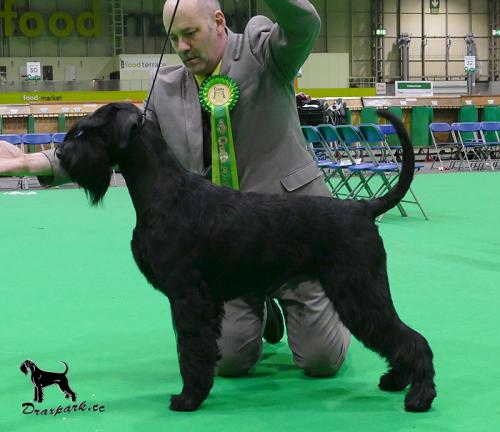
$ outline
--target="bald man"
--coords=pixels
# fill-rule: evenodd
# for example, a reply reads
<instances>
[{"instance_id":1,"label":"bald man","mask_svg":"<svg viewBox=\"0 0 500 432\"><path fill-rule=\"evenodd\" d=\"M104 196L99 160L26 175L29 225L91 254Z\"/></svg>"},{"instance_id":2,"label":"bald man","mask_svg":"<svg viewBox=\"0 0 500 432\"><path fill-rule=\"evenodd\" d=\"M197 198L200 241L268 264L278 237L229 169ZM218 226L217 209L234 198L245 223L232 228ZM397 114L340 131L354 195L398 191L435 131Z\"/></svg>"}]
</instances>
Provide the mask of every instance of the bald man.
<instances>
[{"instance_id":1,"label":"bald man","mask_svg":"<svg viewBox=\"0 0 500 432\"><path fill-rule=\"evenodd\" d=\"M171 42L184 64L161 69L152 94L148 117L158 124L166 141L183 166L196 173L206 174L211 166L210 118L201 108L198 97L200 84L211 74L227 75L237 82L240 90L240 98L231 115L240 190L278 194L301 194L330 196L315 163L304 147L295 102L293 79L311 51L320 30L320 19L308 0L264 0L276 17L276 23L262 16L252 17L243 34L236 34L227 28L224 15L217 0L181 0L172 29ZM340 321L334 306L326 297L317 281L295 280L272 294L279 301L285 315L288 340L295 363L311 376L321 377L334 375L343 363L350 340L350 334ZM264 298L242 298L226 303L219 345L222 357L218 365L218 374L225 376L240 376L248 373L261 355L264 314ZM0 174L43 174L41 181L47 184L59 184L68 180L52 151L35 155L21 155L3 142L0 146ZM167 0L164 7L164 22L166 26L170 23L176 0Z\"/></svg>"},{"instance_id":2,"label":"bald man","mask_svg":"<svg viewBox=\"0 0 500 432\"><path fill-rule=\"evenodd\" d=\"M151 110L148 115L158 123L167 142L183 165L194 172L205 173L211 165L211 146L208 114L203 113L198 100L199 85L211 74L227 75L236 81L240 90L240 98L231 115L240 190L278 194L304 194L330 196L314 162L304 147L295 102L293 79L312 49L320 29L320 20L312 5L307 0L265 0L277 19L277 24L262 16L251 18L243 34L236 34L227 28L225 17L217 0L181 0L172 29L171 43L184 64L161 69L156 86L153 90ZM280 302L285 315L288 340L296 364L310 376L332 376L342 365L350 340L350 335L340 321L334 307L324 294L317 281L295 281L273 294ZM238 376L246 374L258 361L262 348L263 316L263 298L244 298L226 303L221 337L219 343L222 357L218 366L218 374L225 376ZM164 25L168 27L177 0L167 0L164 9Z\"/></svg>"}]
</instances>

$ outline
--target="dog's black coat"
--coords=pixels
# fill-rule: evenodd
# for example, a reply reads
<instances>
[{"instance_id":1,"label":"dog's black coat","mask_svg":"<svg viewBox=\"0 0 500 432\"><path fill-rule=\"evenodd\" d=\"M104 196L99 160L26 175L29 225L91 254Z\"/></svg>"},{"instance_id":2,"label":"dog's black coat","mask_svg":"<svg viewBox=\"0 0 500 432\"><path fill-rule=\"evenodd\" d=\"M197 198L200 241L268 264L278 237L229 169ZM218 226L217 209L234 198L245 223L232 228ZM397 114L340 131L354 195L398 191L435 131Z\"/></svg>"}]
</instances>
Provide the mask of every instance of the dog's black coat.
<instances>
[{"instance_id":1,"label":"dog's black coat","mask_svg":"<svg viewBox=\"0 0 500 432\"><path fill-rule=\"evenodd\" d=\"M43 402L44 396L44 388L53 384L57 384L64 393L66 398L71 398L72 401L76 401L76 394L71 389L66 375L68 371L68 366L65 362L61 362L65 365L65 371L61 373L45 371L41 369L31 360L26 360L20 365L20 369L26 376L31 371L31 380L34 387L34 400L39 403Z\"/></svg>"},{"instance_id":2,"label":"dog's black coat","mask_svg":"<svg viewBox=\"0 0 500 432\"><path fill-rule=\"evenodd\" d=\"M132 242L133 255L140 269L152 285L167 295L171 303L178 339L178 353L184 386L181 394L171 397L171 409L182 411L196 410L206 398L213 384L216 363L219 355L216 341L219 335L224 301L248 294L272 291L299 274L319 280L329 298L333 301L341 319L355 337L388 361L390 369L380 380L380 389L398 392L411 384L404 404L408 411L427 411L436 395L431 350L426 340L400 320L392 303L386 270L386 254L374 220L399 202L410 186L414 170L414 158L411 143L401 122L387 113L378 113L394 124L403 145L403 169L397 185L383 197L367 201L340 200L323 197L299 196L280 196L241 192L214 185L209 181L182 168L169 149L156 125L148 121L141 123L141 110L130 104L108 104L69 130L66 141L58 147L57 154L63 167L74 181L84 188L93 204L101 201L109 185L112 165L118 164L127 184L137 215Z\"/></svg>"}]
</instances>

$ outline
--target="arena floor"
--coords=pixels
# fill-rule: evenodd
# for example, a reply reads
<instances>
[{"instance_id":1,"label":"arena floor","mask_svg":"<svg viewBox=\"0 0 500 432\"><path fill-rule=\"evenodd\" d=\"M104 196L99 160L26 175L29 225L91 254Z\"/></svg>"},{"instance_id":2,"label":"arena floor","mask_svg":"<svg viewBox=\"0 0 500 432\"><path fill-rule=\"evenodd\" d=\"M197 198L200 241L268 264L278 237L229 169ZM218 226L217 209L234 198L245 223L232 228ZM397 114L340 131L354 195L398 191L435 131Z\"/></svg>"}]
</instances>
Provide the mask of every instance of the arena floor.
<instances>
[{"instance_id":1,"label":"arena floor","mask_svg":"<svg viewBox=\"0 0 500 432\"><path fill-rule=\"evenodd\" d=\"M410 218L402 218L393 209L379 225L386 246L392 295L400 316L427 337L434 351L438 396L430 413L408 414L403 409L404 393L384 393L377 389L378 378L385 371L385 363L354 340L344 366L336 377L329 379L309 379L294 364L285 340L275 346L265 345L263 359L250 377L236 379L217 378L211 396L197 413L176 413L168 410L169 395L180 391L181 384L168 301L146 283L133 262L129 246L135 215L125 187L111 187L102 207L89 208L83 192L72 188L19 191L0 190L0 272L2 329L0 333L1 431L11 432L198 431L359 431L492 432L500 429L500 338L500 223L500 172L463 173L416 176L414 187L431 220L425 221L415 207L409 208ZM77 395L77 411L65 412L72 405L55 385L46 389L44 403L33 405L33 384L18 368L25 359L31 359L43 370L64 371L63 360L69 365L68 382Z\"/></svg>"}]
</instances>

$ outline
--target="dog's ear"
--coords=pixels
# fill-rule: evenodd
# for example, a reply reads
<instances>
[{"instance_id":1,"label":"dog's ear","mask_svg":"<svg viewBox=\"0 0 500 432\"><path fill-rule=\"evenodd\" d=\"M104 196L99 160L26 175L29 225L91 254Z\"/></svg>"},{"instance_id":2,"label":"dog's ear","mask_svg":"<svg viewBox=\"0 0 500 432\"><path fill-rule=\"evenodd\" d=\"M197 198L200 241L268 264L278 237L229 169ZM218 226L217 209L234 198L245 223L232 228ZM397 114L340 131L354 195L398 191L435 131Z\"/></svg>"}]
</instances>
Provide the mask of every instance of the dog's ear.
<instances>
[{"instance_id":1,"label":"dog's ear","mask_svg":"<svg viewBox=\"0 0 500 432\"><path fill-rule=\"evenodd\" d=\"M100 130L101 134L106 135L111 143L120 147L124 147L130 138L131 133L138 128L141 119L141 112L135 105L128 103L111 103L101 107L93 113L79 121L67 134L67 139L74 139L94 129Z\"/></svg>"},{"instance_id":2,"label":"dog's ear","mask_svg":"<svg viewBox=\"0 0 500 432\"><path fill-rule=\"evenodd\" d=\"M139 128L141 120L141 115L139 110L133 109L121 109L116 113L116 117L113 123L114 133L113 139L115 140L115 145L122 149L126 147L133 134L137 132Z\"/></svg>"},{"instance_id":3,"label":"dog's ear","mask_svg":"<svg viewBox=\"0 0 500 432\"><path fill-rule=\"evenodd\" d=\"M84 133L84 132L94 128L99 129L111 124L117 109L117 104L108 104L98 109L93 113L85 117L80 120L70 129L66 135L66 139L69 140L73 139L79 136Z\"/></svg>"}]
</instances>

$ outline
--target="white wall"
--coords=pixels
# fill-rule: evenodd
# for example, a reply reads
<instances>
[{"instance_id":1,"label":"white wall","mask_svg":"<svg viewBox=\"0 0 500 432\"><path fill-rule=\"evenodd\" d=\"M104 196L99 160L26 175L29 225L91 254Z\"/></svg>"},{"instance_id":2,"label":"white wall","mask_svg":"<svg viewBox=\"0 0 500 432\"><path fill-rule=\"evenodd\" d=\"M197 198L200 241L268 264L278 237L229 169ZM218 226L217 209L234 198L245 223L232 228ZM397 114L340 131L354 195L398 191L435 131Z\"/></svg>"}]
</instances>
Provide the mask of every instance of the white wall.
<instances>
[{"instance_id":1,"label":"white wall","mask_svg":"<svg viewBox=\"0 0 500 432\"><path fill-rule=\"evenodd\" d=\"M411 64L410 73L416 79L422 74L421 59L421 40L422 34L421 1L425 6L424 33L428 36L425 54L425 72L428 76L445 74L446 34L451 37L449 75L464 75L463 63L466 47L462 37L471 30L476 38L478 78L483 80L488 78L488 43L489 31L488 0L442 0L440 14L431 16L428 0L401 0L401 15L399 25L396 13L397 0L384 0L384 22L388 33L384 39L386 66L385 74L389 77L396 77L400 72L399 50L397 46L397 31L409 32L413 37L410 47ZM349 75L353 77L372 76L372 39L373 0L311 0L321 17L323 24L314 52L349 53ZM35 59L39 57L77 57L104 58L111 55L109 0L101 0L102 37L83 38L75 33L66 38L57 38L47 32L38 38L27 38L19 34L9 38L0 39L0 66L15 57ZM80 13L91 8L92 0L15 0L16 9L26 12L28 4L31 10L40 12L46 20L55 10L67 10L74 18ZM125 37L125 52L134 54L147 53L154 55L161 49L163 37L157 29L151 34L151 26L146 18L145 23L146 37ZM163 0L123 0L124 10L128 13L161 15ZM108 76L108 69L99 68L88 73L77 71L78 76L89 78ZM257 13L272 15L264 0L257 0ZM9 80L17 78L18 72L14 74L9 70ZM224 0L225 3L232 4L232 0ZM251 0L241 0L248 5Z\"/></svg>"},{"instance_id":2,"label":"white wall","mask_svg":"<svg viewBox=\"0 0 500 432\"><path fill-rule=\"evenodd\" d=\"M7 81L22 81L25 79L20 77L20 68L29 61L39 61L41 66L48 65L53 65L53 77L54 81L65 81L65 65L71 65L75 66L76 72L76 81L86 81L96 79L109 79L109 73L117 69L118 65L117 61L109 57L64 57L60 58L54 57L46 57L36 58L30 57L22 58L18 57L8 58L0 58L0 66L7 66Z\"/></svg>"},{"instance_id":3,"label":"white wall","mask_svg":"<svg viewBox=\"0 0 500 432\"><path fill-rule=\"evenodd\" d=\"M298 79L300 88L343 88L348 87L349 81L349 55L346 53L313 53L308 58L302 68L302 78ZM149 81L155 70L159 55L125 55L120 57L120 61L125 68L121 70L121 80L136 80ZM169 65L181 64L181 61L177 55L165 55L162 63Z\"/></svg>"},{"instance_id":4,"label":"white wall","mask_svg":"<svg viewBox=\"0 0 500 432\"><path fill-rule=\"evenodd\" d=\"M304 88L344 88L349 87L349 53L312 53L306 61L302 69L302 76L299 80L299 87Z\"/></svg>"},{"instance_id":5,"label":"white wall","mask_svg":"<svg viewBox=\"0 0 500 432\"><path fill-rule=\"evenodd\" d=\"M425 50L425 75L432 79L433 75L444 76L446 69L446 35L450 36L448 74L452 76L464 76L464 57L467 51L464 37L469 31L474 34L477 52L476 56L477 78L481 80L488 80L488 48L489 26L488 5L487 0L475 0L471 2L471 10L469 14L469 0L442 0L439 13L435 15L430 13L430 1L424 1L424 22L422 27L421 2L413 0L401 0L400 31L409 33L412 38L410 45L410 77L419 78L422 73L421 34L427 35ZM384 21L387 32L384 42L387 61L385 75L392 76L399 73L399 50L397 46L397 29L396 0L384 0Z\"/></svg>"}]
</instances>

